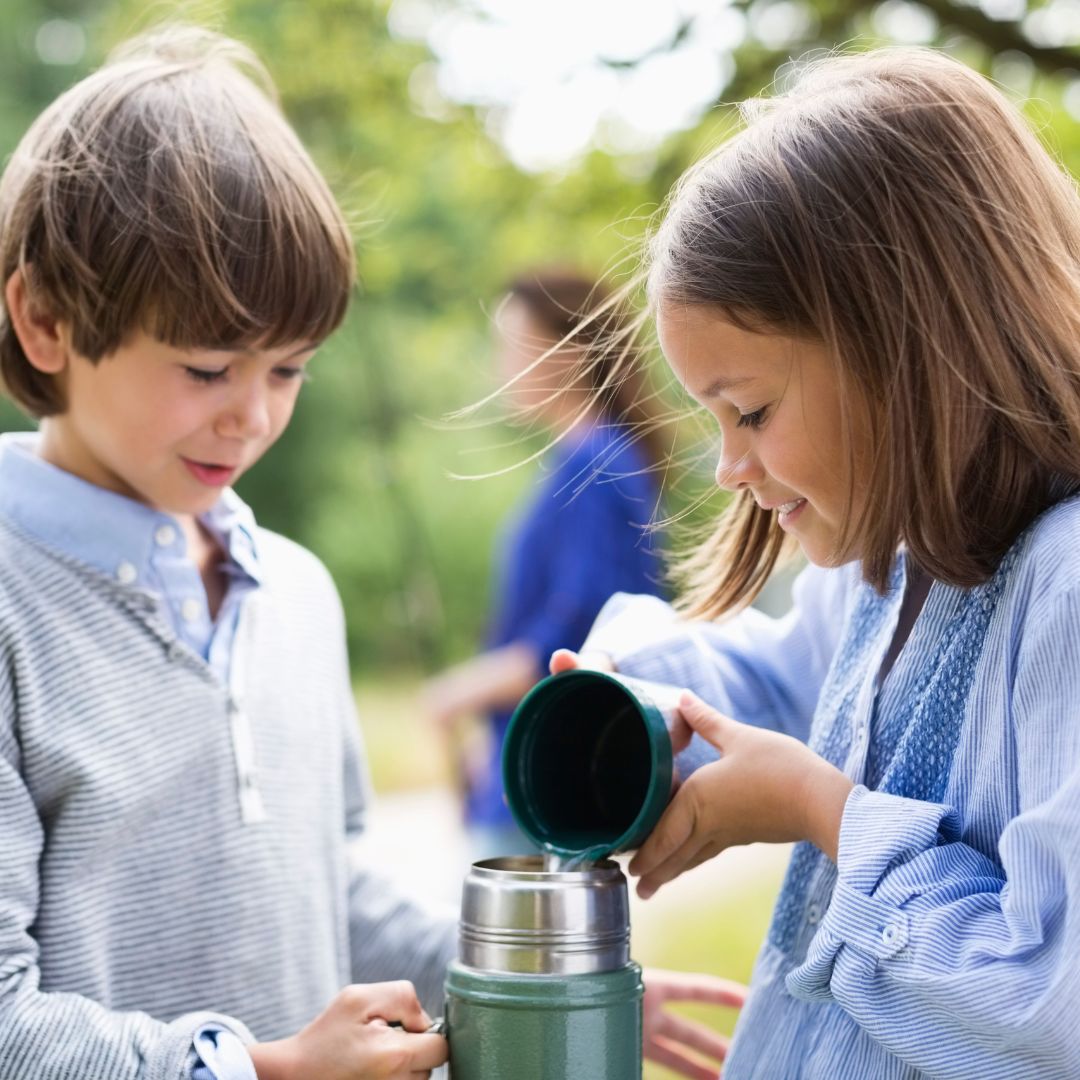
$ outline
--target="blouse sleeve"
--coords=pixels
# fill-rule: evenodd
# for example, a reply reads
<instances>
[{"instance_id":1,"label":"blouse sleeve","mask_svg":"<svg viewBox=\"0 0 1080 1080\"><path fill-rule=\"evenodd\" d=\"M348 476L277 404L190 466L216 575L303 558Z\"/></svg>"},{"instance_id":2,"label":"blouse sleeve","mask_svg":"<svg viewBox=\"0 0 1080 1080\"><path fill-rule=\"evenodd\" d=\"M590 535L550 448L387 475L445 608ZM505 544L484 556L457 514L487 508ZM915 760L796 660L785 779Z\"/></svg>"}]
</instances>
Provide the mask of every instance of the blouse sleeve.
<instances>
[{"instance_id":1,"label":"blouse sleeve","mask_svg":"<svg viewBox=\"0 0 1080 1080\"><path fill-rule=\"evenodd\" d=\"M688 621L656 597L615 596L604 606L583 648L610 654L619 672L645 680L688 688L722 712L739 721L787 733L806 741L814 709L842 628L853 572L851 568L825 569L809 566L800 573L793 587L793 610L777 619L750 608L723 622Z\"/></svg>"},{"instance_id":2,"label":"blouse sleeve","mask_svg":"<svg viewBox=\"0 0 1080 1080\"><path fill-rule=\"evenodd\" d=\"M1043 1080L1075 1076L1080 1056L1080 764L1080 666L1075 657L1075 643L1080 640L1080 588L1057 596L1037 618L1031 619L1017 655L1012 697L1016 762L1001 761L995 783L1007 800L1016 786L1019 811L1000 835L996 861L960 841L958 817L951 808L855 788L842 819L836 891L803 965L788 976L788 989L799 998L835 1001L883 1046L916 1068L938 1077L1037 1077Z\"/></svg>"}]
</instances>

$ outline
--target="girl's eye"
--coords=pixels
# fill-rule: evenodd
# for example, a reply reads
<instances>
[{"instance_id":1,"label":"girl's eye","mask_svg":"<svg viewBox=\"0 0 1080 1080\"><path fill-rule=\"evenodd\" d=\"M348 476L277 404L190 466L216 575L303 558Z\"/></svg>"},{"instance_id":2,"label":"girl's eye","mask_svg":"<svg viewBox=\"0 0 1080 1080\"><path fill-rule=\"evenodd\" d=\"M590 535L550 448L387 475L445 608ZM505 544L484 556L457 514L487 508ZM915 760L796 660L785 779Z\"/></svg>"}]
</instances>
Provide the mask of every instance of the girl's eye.
<instances>
[{"instance_id":1,"label":"girl's eye","mask_svg":"<svg viewBox=\"0 0 1080 1080\"><path fill-rule=\"evenodd\" d=\"M764 420L767 409L767 407L762 407L750 413L740 414L737 424L738 427L742 427L756 429L760 427Z\"/></svg>"},{"instance_id":2,"label":"girl's eye","mask_svg":"<svg viewBox=\"0 0 1080 1080\"><path fill-rule=\"evenodd\" d=\"M214 383L224 379L228 373L228 368L214 369L202 369L194 367L186 366L184 369L188 376L197 382L205 384Z\"/></svg>"}]
</instances>

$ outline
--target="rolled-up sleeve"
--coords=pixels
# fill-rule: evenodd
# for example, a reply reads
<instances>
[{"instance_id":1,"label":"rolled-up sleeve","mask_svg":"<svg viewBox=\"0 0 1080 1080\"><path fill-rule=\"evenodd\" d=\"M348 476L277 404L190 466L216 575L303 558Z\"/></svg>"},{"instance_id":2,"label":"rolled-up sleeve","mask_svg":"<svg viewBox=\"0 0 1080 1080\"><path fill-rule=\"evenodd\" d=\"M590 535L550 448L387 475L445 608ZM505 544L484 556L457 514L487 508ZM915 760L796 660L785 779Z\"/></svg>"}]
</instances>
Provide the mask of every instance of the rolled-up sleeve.
<instances>
[{"instance_id":1,"label":"rolled-up sleeve","mask_svg":"<svg viewBox=\"0 0 1080 1080\"><path fill-rule=\"evenodd\" d=\"M793 586L793 609L780 619L750 608L720 622L689 621L657 597L614 596L601 612L583 648L609 654L620 672L642 679L687 688L734 719L806 739L818 697L842 629L852 577L851 568L823 569L811 566L802 571Z\"/></svg>"}]
</instances>

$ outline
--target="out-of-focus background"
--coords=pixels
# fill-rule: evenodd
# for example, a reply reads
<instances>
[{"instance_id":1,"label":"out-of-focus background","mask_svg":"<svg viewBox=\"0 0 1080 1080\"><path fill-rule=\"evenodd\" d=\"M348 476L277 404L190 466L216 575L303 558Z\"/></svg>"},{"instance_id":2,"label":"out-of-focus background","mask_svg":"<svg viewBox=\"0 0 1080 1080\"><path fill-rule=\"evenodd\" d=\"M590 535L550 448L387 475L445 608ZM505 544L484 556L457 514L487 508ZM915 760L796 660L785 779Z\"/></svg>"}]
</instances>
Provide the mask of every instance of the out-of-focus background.
<instances>
[{"instance_id":1,"label":"out-of-focus background","mask_svg":"<svg viewBox=\"0 0 1080 1080\"><path fill-rule=\"evenodd\" d=\"M683 169L738 124L733 102L767 89L781 66L812 51L906 42L942 46L995 79L1022 104L1048 144L1075 173L1080 166L1080 0L882 0L392 0L227 0L179 5L131 0L1 0L0 152L5 158L40 108L101 60L113 44L161 20L181 18L222 29L253 45L277 82L285 110L356 224L361 290L345 326L321 351L291 427L267 458L239 487L261 521L314 549L332 571L345 602L357 691L381 804L370 841L372 852L429 895L453 898L468 856L459 823L452 762L417 705L422 677L475 651L490 607L492 555L500 522L537 481L535 464L510 469L542 446L543 435L503 425L493 409L481 410L482 425L437 423L449 412L481 398L495 387L490 327L502 284L524 267L574 262L619 284L631 272L650 219ZM634 912L636 955L648 962L746 978L780 877L784 851L751 848L700 868ZM688 427L678 444L703 449L702 466L678 460L664 479L669 511L694 505L711 487L710 448ZM7 430L31 425L6 405L0 423ZM717 510L708 501L690 515L698 519ZM666 387L669 405L684 405L675 389Z\"/></svg>"}]
</instances>

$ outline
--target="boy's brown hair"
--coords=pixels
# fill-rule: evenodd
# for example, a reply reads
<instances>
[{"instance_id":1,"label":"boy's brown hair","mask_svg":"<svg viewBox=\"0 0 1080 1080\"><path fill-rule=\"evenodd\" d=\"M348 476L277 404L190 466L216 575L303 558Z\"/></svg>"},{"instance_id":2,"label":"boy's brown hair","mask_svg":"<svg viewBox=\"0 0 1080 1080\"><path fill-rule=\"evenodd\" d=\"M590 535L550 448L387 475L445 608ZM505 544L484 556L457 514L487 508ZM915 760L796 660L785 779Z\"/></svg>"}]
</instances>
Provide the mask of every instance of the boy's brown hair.
<instances>
[{"instance_id":1,"label":"boy's brown hair","mask_svg":"<svg viewBox=\"0 0 1080 1080\"><path fill-rule=\"evenodd\" d=\"M354 255L348 227L327 186L277 106L273 85L253 55L238 43L197 28L168 27L137 39L115 53L106 65L62 95L38 118L17 147L0 183L0 271L4 282L21 269L32 306L70 325L74 349L94 363L109 355L136 329L180 348L274 347L320 341L342 321L354 278ZM7 317L0 321L0 376L9 395L30 414L41 417L63 412L65 403L56 380L31 366Z\"/></svg>"},{"instance_id":2,"label":"boy's brown hair","mask_svg":"<svg viewBox=\"0 0 1080 1080\"><path fill-rule=\"evenodd\" d=\"M852 424L864 425L872 434L869 497L861 514L849 513L834 556L839 562L857 551L867 581L884 592L899 543L933 578L964 588L985 581L1018 535L1041 511L1080 481L1080 204L1074 184L1044 149L1017 110L984 78L943 54L923 49L892 49L824 61L805 70L791 93L751 106L750 126L689 172L674 193L668 215L653 241L650 283L651 302L709 306L744 329L823 341L837 366L849 424L842 436L853 455ZM745 493L736 496L719 528L686 564L691 614L713 617L749 601L766 580L787 542L774 516Z\"/></svg>"}]
</instances>

